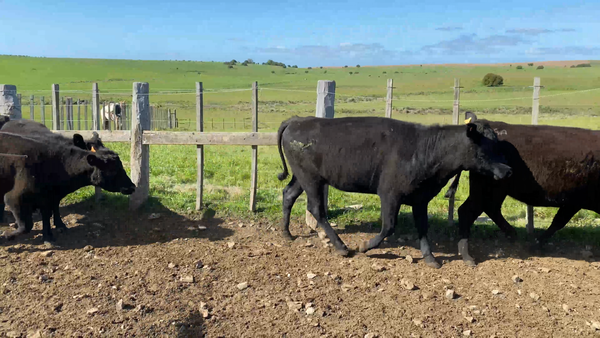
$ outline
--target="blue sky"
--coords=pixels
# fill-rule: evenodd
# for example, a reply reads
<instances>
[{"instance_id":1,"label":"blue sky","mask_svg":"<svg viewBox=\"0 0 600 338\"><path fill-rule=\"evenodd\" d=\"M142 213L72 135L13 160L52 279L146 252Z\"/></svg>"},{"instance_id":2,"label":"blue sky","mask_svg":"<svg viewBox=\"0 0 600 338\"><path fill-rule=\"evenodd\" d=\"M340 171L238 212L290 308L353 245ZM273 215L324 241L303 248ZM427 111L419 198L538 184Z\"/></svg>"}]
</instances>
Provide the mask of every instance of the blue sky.
<instances>
[{"instance_id":1,"label":"blue sky","mask_svg":"<svg viewBox=\"0 0 600 338\"><path fill-rule=\"evenodd\" d=\"M180 1L130 0L126 1L104 0L100 2L82 1L0 0L0 54L59 57L110 58L128 59L221 61L251 58L260 63L270 59L300 66L385 65L439 63L483 63L585 59L600 59L600 2L542 0L516 1L343 1L333 0L315 2L258 0L252 1Z\"/></svg>"}]
</instances>

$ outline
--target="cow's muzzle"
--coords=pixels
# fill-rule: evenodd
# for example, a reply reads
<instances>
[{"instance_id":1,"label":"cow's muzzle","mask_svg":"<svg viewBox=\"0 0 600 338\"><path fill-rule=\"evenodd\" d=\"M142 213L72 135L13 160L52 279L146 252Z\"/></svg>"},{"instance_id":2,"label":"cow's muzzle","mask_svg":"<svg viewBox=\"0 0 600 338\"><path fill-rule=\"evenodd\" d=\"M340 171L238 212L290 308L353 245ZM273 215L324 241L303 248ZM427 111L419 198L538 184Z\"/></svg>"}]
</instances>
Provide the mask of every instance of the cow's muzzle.
<instances>
[{"instance_id":1,"label":"cow's muzzle","mask_svg":"<svg viewBox=\"0 0 600 338\"><path fill-rule=\"evenodd\" d=\"M512 169L510 166L503 164L497 164L493 169L494 178L495 180L499 180L510 177L512 174Z\"/></svg>"}]
</instances>

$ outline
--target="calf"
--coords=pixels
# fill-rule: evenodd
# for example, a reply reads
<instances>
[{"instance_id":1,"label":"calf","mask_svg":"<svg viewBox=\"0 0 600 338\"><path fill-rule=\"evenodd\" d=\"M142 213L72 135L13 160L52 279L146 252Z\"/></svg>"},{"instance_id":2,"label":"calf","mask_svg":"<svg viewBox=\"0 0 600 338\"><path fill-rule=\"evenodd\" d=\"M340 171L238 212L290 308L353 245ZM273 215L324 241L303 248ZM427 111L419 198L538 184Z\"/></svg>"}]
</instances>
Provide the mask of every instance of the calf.
<instances>
[{"instance_id":1,"label":"calf","mask_svg":"<svg viewBox=\"0 0 600 338\"><path fill-rule=\"evenodd\" d=\"M97 133L93 131L93 137L86 141L79 137L74 137L73 139L69 139L51 131L43 124L33 121L24 119L18 120L13 120L5 119L3 124L0 119L0 132L8 132L21 135L43 142L48 142L49 140L63 143L66 145L72 144L82 149L93 150L104 148L104 146ZM67 229L61 218L59 210L59 200L53 208L54 223L55 227L61 231L65 231ZM3 222L3 213L5 205L0 198L0 222Z\"/></svg>"},{"instance_id":2,"label":"calf","mask_svg":"<svg viewBox=\"0 0 600 338\"><path fill-rule=\"evenodd\" d=\"M462 170L471 170L500 179L510 174L510 167L504 164L503 156L495 151L497 137L489 126L479 122L461 126L424 126L385 118L371 117L357 117L326 119L310 117L302 118L295 117L282 122L278 132L278 146L284 172L278 175L279 180L286 179L288 172L283 151L293 172L293 177L283 191L283 216L282 229L284 237L291 239L289 227L291 209L299 195L305 190L308 198L308 209L316 219L319 226L324 230L340 255L347 256L350 252L327 221L323 193L324 185L330 185L341 191L377 194L381 199L382 228L380 234L359 246L359 251L365 252L380 245L384 238L393 233L401 204L411 205L420 241L420 247L426 264L436 268L440 267L431 252L427 238L427 207L430 200L437 195L450 178Z\"/></svg>"},{"instance_id":3,"label":"calf","mask_svg":"<svg viewBox=\"0 0 600 338\"><path fill-rule=\"evenodd\" d=\"M21 234L29 232L33 228L32 212L39 208L42 214L43 226L43 241L53 241L53 236L50 229L50 219L53 207L58 204L61 199L80 188L89 185L98 186L108 191L129 194L134 192L135 186L127 175L117 154L107 149L100 149L94 152L81 149L70 144L49 140L44 143L33 139L10 133L0 132L0 196L4 196L4 201L9 207L14 216L18 226L16 230L5 235L7 239L12 239ZM81 135L75 133L74 138L78 138L77 142L83 142Z\"/></svg>"},{"instance_id":4,"label":"calf","mask_svg":"<svg viewBox=\"0 0 600 338\"><path fill-rule=\"evenodd\" d=\"M501 206L507 195L531 206L560 207L549 228L538 237L539 249L557 231L563 228L580 209L587 209L600 213L600 197L598 193L600 189L600 132L578 128L547 126L513 125L501 122L478 120L475 114L468 112L464 116L470 123L483 121L498 131L500 141L498 146L505 155L508 165L513 168L513 176L498 183L478 173L469 173L469 196L459 208L459 229L462 245L459 249L466 265L475 265L473 258L469 256L467 242L470 235L470 227L481 213L485 212L509 238L516 239L516 231L506 220L501 212ZM446 194L447 197L453 196L458 187L459 175Z\"/></svg>"}]
</instances>

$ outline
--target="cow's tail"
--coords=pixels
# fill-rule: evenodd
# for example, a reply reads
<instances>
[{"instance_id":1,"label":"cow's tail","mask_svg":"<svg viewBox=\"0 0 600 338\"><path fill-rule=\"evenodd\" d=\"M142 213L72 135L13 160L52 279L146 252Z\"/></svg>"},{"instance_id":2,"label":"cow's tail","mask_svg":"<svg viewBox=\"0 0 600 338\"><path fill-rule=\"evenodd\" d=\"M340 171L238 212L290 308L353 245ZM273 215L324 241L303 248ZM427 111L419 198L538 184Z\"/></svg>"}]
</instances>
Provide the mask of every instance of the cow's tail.
<instances>
[{"instance_id":1,"label":"cow's tail","mask_svg":"<svg viewBox=\"0 0 600 338\"><path fill-rule=\"evenodd\" d=\"M289 174L285 159L282 148L282 135L285 130L288 126L289 124L289 120L285 120L287 121L283 121L279 128L277 136L277 144L283 167L283 172L278 174L277 178L281 181L285 179L289 176Z\"/></svg>"},{"instance_id":2,"label":"cow's tail","mask_svg":"<svg viewBox=\"0 0 600 338\"><path fill-rule=\"evenodd\" d=\"M458 186L460 180L461 172L460 172L455 176L454 180L448 189L445 195L446 198L452 198L455 196Z\"/></svg>"}]
</instances>

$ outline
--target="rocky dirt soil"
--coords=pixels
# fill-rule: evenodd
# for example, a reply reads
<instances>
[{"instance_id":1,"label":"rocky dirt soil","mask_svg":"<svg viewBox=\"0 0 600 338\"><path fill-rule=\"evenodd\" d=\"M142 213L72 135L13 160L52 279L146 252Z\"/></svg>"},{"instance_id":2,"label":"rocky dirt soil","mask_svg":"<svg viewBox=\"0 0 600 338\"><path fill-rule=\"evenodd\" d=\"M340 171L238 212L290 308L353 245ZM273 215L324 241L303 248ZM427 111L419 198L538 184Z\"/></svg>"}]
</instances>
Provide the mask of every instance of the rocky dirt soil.
<instances>
[{"instance_id":1,"label":"rocky dirt soil","mask_svg":"<svg viewBox=\"0 0 600 338\"><path fill-rule=\"evenodd\" d=\"M595 248L583 248L575 244L556 243L543 255L531 256L525 242L509 243L501 238L472 240L472 253L479 263L476 268L467 268L456 254L456 242L439 240L432 234L436 255L444 266L437 271L424 265L413 234L408 234L365 255L343 258L336 256L326 243L300 223L293 224L291 232L300 236L296 241L286 244L273 228L274 224L252 223L242 220L191 220L167 211L161 214L109 215L87 210L63 208L64 219L70 229L66 234L57 234L57 246L49 248L42 243L39 222L33 232L13 242L0 242L0 336L13 337L305 337L572 337L600 336L600 265L592 255ZM343 240L352 247L375 234L368 226L340 232Z\"/></svg>"}]
</instances>

